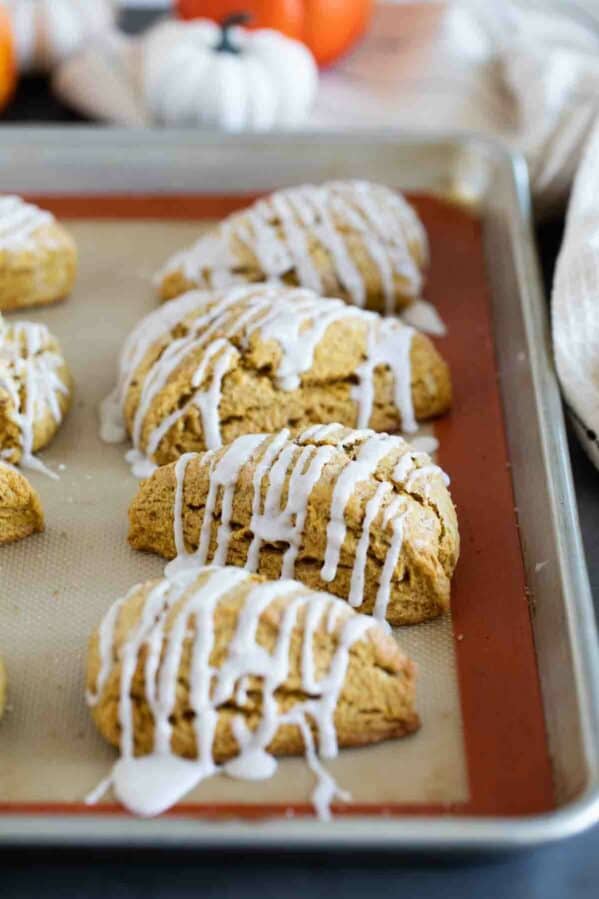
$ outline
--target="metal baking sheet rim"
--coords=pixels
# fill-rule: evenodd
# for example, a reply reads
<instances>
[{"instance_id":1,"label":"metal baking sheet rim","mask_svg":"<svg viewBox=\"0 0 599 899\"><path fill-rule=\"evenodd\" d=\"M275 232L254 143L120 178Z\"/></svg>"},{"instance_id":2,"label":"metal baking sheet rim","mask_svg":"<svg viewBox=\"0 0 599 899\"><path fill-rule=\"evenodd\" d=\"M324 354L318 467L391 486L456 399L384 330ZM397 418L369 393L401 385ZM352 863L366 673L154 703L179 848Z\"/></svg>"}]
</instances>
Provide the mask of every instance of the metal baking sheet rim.
<instances>
[{"instance_id":1,"label":"metal baking sheet rim","mask_svg":"<svg viewBox=\"0 0 599 899\"><path fill-rule=\"evenodd\" d=\"M548 477L560 569L586 760L590 771L583 794L552 812L521 818L475 817L419 817L338 819L332 824L323 824L311 818L282 822L207 822L171 817L166 828L163 820L142 820L126 817L105 821L98 815L0 816L0 845L132 846L174 848L255 847L294 850L323 848L490 851L533 847L580 833L599 821L599 657L591 592L585 563L568 452L563 411L556 379L550 359L547 318L534 247L527 168L524 160L495 141L475 134L409 135L390 131L293 135L269 135L264 139L284 144L358 142L420 146L439 150L482 149L509 173L514 196L511 240L527 343L545 470ZM195 146L210 150L233 144L233 140L173 131L141 132L120 129L64 128L4 128L0 143L0 159L40 169L57 161L57 155L86 154L77 177L88 178L94 158L99 162L117 147L129 150L134 157L142 146L146 153L187 152ZM41 181L30 188L16 186L20 192L45 192ZM258 146L262 138L253 136L247 142ZM145 183L135 189L148 189Z\"/></svg>"}]
</instances>

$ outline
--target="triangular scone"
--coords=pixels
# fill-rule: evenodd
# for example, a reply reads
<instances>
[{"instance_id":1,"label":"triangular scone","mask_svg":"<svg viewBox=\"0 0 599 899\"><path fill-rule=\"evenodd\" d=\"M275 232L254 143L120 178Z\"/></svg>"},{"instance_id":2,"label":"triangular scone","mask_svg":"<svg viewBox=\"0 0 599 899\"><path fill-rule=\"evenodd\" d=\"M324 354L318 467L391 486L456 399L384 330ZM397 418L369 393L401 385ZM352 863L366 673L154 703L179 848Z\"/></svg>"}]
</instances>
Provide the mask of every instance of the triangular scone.
<instances>
[{"instance_id":1,"label":"triangular scone","mask_svg":"<svg viewBox=\"0 0 599 899\"><path fill-rule=\"evenodd\" d=\"M378 184L352 180L328 182L319 186L307 185L282 190L227 218L190 248L172 258L159 275L161 299L170 299L192 288L222 288L238 283L274 280L311 289L323 296L339 297L355 305L390 314L406 306L419 296L422 285L422 271L428 260L428 245L425 231L415 211L398 192Z\"/></svg>"},{"instance_id":2,"label":"triangular scone","mask_svg":"<svg viewBox=\"0 0 599 899\"><path fill-rule=\"evenodd\" d=\"M32 455L50 442L57 431L70 405L72 389L72 379L57 340L44 325L27 322L6 323L0 315L0 459L13 464L20 464L34 468L43 467Z\"/></svg>"},{"instance_id":3,"label":"triangular scone","mask_svg":"<svg viewBox=\"0 0 599 899\"><path fill-rule=\"evenodd\" d=\"M142 484L130 508L129 543L136 549L155 552L174 561L174 570L205 563L239 565L273 578L294 577L313 588L326 590L349 601L355 608L397 625L412 624L440 615L449 605L451 580L460 549L456 516L444 474L425 453L416 452L400 437L346 429L337 424L310 428L294 440L286 430L275 435L247 435L214 453L184 455L178 462L159 469Z\"/></svg>"},{"instance_id":4,"label":"triangular scone","mask_svg":"<svg viewBox=\"0 0 599 899\"><path fill-rule=\"evenodd\" d=\"M15 542L44 530L44 520L42 507L38 494L23 475L7 465L0 463L0 544Z\"/></svg>"},{"instance_id":5,"label":"triangular scone","mask_svg":"<svg viewBox=\"0 0 599 899\"><path fill-rule=\"evenodd\" d=\"M121 359L119 386L103 412L116 412L131 438L138 455L161 465L176 459L184 452L216 448L244 433L273 432L287 425L297 430L311 423L338 421L346 425L413 432L417 421L444 413L452 402L449 369L429 339L401 322L296 288L256 284L214 293L193 291L157 309L139 324L127 341ZM124 437L109 421L102 435Z\"/></svg>"},{"instance_id":6,"label":"triangular scone","mask_svg":"<svg viewBox=\"0 0 599 899\"><path fill-rule=\"evenodd\" d=\"M232 760L223 770L237 777L255 779L270 776L277 766L273 757L305 753L318 781L314 804L325 814L338 789L318 759L335 757L338 747L360 746L407 734L419 726L414 707L414 667L380 626L328 594L316 593L291 579L272 583L236 568L208 568L138 585L110 609L90 642L86 692L96 726L108 742L121 748L121 759L113 768L112 783L119 798L134 812L147 815L160 813L205 778L217 773L215 765Z\"/></svg>"},{"instance_id":7,"label":"triangular scone","mask_svg":"<svg viewBox=\"0 0 599 899\"><path fill-rule=\"evenodd\" d=\"M75 280L77 265L77 251L73 239L51 214L14 196L0 195L0 312L49 303L65 298L71 291Z\"/></svg>"}]
</instances>

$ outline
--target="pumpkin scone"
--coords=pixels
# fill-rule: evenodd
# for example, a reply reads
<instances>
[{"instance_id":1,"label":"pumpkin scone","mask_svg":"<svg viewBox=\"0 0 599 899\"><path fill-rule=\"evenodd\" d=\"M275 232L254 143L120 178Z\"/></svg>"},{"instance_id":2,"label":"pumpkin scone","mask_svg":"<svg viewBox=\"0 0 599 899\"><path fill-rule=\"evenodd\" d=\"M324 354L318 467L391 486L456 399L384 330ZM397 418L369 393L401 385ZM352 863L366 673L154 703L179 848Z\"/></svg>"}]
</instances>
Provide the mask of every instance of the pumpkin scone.
<instances>
[{"instance_id":1,"label":"pumpkin scone","mask_svg":"<svg viewBox=\"0 0 599 899\"><path fill-rule=\"evenodd\" d=\"M338 748L361 746L408 734L420 726L414 707L414 668L393 639L378 624L329 594L317 593L292 580L273 582L231 566L196 569L137 586L112 606L90 641L87 671L87 697L95 723L106 740L122 751L109 779L119 799L133 812L148 816L161 813L206 778L220 772L253 781L271 776L278 766L274 757L305 753L318 782L313 798L317 811L326 818L332 798L345 798L319 760L336 757ZM90 801L97 800L107 785L105 781Z\"/></svg>"},{"instance_id":2,"label":"pumpkin scone","mask_svg":"<svg viewBox=\"0 0 599 899\"><path fill-rule=\"evenodd\" d=\"M44 530L44 519L42 507L38 494L23 475L7 465L0 463L0 545L17 541Z\"/></svg>"},{"instance_id":3,"label":"pumpkin scone","mask_svg":"<svg viewBox=\"0 0 599 899\"><path fill-rule=\"evenodd\" d=\"M240 283L274 281L309 288L324 296L338 297L357 306L391 314L410 304L420 295L424 269L428 261L428 244L425 230L415 211L400 193L379 184L355 180L294 187L276 192L248 208L232 214L190 248L175 255L157 277L162 300L170 299L192 288L218 289Z\"/></svg>"},{"instance_id":4,"label":"pumpkin scone","mask_svg":"<svg viewBox=\"0 0 599 899\"><path fill-rule=\"evenodd\" d=\"M455 510L447 487L448 479L426 454L414 451L402 438L365 430L351 430L338 425L313 426L294 439L286 429L274 435L248 435L215 452L183 455L176 463L160 468L141 485L130 509L129 542L135 549L154 552L173 561L167 570L176 571L207 563L237 565L273 578L292 576L315 589L325 589L349 602L351 606L395 625L414 624L440 615L449 607L451 578L459 555L459 536Z\"/></svg>"},{"instance_id":5,"label":"pumpkin scone","mask_svg":"<svg viewBox=\"0 0 599 899\"><path fill-rule=\"evenodd\" d=\"M44 325L26 322L6 323L0 315L0 459L11 464L47 470L33 454L49 443L57 431L70 405L72 390L72 379L58 342Z\"/></svg>"},{"instance_id":6,"label":"pumpkin scone","mask_svg":"<svg viewBox=\"0 0 599 899\"><path fill-rule=\"evenodd\" d=\"M213 293L193 291L160 307L143 320L128 338L121 357L119 384L102 408L102 436L107 440L132 439L134 450L129 456L139 474L148 474L154 465L172 462L185 452L216 448L242 434L272 432L286 426L298 431L312 423L340 422L348 426L414 432L418 421L444 413L452 403L449 369L429 339L401 322L321 297L308 290L271 285L251 285Z\"/></svg>"},{"instance_id":7,"label":"pumpkin scone","mask_svg":"<svg viewBox=\"0 0 599 899\"><path fill-rule=\"evenodd\" d=\"M74 241L70 235L56 220L52 214L24 201L16 196L0 195L0 312L51 303L63 299L71 292L75 281L77 266L77 251Z\"/></svg>"}]
</instances>

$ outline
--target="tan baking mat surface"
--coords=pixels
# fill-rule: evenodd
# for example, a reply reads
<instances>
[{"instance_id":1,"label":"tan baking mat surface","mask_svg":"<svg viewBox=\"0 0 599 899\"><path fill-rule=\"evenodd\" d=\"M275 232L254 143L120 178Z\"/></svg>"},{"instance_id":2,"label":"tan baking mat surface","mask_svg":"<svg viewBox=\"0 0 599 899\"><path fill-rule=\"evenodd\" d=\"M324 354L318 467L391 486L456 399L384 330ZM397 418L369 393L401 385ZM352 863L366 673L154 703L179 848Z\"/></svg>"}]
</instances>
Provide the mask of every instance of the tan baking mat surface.
<instances>
[{"instance_id":1,"label":"tan baking mat surface","mask_svg":"<svg viewBox=\"0 0 599 899\"><path fill-rule=\"evenodd\" d=\"M80 249L81 268L76 291L66 304L21 316L45 323L58 335L77 382L75 405L58 437L42 457L54 470L63 465L58 483L31 472L31 479L41 494L47 517L47 533L0 551L0 649L9 671L9 710L0 727L0 804L79 802L107 773L116 753L94 732L83 700L83 670L87 637L112 601L136 582L162 573L163 562L131 551L126 542L127 508L137 486L123 458L125 447L106 446L98 437L96 406L113 386L119 345L134 323L157 303L150 278L168 254L198 235L198 222L71 221L70 226ZM419 666L418 706L424 726L416 736L363 750L344 751L328 767L359 804L462 803L469 796L451 620L445 619L400 632L400 643ZM246 804L307 803L313 779L302 759L284 760L274 780L252 785L219 777L201 785L185 802Z\"/></svg>"}]
</instances>

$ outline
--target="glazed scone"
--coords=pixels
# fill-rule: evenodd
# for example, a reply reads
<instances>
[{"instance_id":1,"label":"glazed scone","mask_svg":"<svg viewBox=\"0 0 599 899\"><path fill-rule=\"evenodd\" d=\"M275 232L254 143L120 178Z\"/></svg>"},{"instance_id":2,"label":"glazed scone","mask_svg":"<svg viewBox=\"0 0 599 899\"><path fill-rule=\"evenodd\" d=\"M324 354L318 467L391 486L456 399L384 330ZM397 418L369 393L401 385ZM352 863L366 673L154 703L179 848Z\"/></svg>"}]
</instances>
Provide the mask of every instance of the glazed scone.
<instances>
[{"instance_id":1,"label":"glazed scone","mask_svg":"<svg viewBox=\"0 0 599 899\"><path fill-rule=\"evenodd\" d=\"M139 324L126 342L121 358L119 383L112 397L103 404L102 436L107 440L131 437L139 473L149 472L147 463L166 464L186 452L214 449L244 433L274 432L285 426L298 431L312 423L340 422L348 426L371 427L377 430L414 432L418 421L444 413L452 402L449 369L429 339L401 322L321 297L308 290L271 285L251 285L214 293L193 291L157 309Z\"/></svg>"},{"instance_id":2,"label":"glazed scone","mask_svg":"<svg viewBox=\"0 0 599 899\"><path fill-rule=\"evenodd\" d=\"M6 669L1 656L0 657L0 719L2 718L6 707L7 689L7 678Z\"/></svg>"},{"instance_id":3,"label":"glazed scone","mask_svg":"<svg viewBox=\"0 0 599 899\"><path fill-rule=\"evenodd\" d=\"M44 467L33 454L48 444L56 433L70 405L72 389L72 379L57 340L44 325L26 322L16 322L10 325L0 317L0 459L9 463L39 469Z\"/></svg>"},{"instance_id":4,"label":"glazed scone","mask_svg":"<svg viewBox=\"0 0 599 899\"><path fill-rule=\"evenodd\" d=\"M55 302L64 298L71 292L75 281L77 266L77 250L72 237L56 220L53 215L15 196L0 195L0 312Z\"/></svg>"},{"instance_id":5,"label":"glazed scone","mask_svg":"<svg viewBox=\"0 0 599 899\"><path fill-rule=\"evenodd\" d=\"M319 803L324 807L337 791L317 758L334 758L338 747L361 746L411 733L420 725L414 707L414 677L412 664L380 626L329 594L315 593L292 579L273 583L234 567L196 568L173 577L138 585L112 607L90 641L87 671L87 697L95 723L105 740L121 748L121 758L113 770L112 783L119 798L133 811L143 814L158 814L203 779L215 773L215 765L231 761L224 771L236 777L262 778L275 772L274 757L306 753L310 765L319 778Z\"/></svg>"},{"instance_id":6,"label":"glazed scone","mask_svg":"<svg viewBox=\"0 0 599 899\"><path fill-rule=\"evenodd\" d=\"M193 288L218 289L240 283L274 281L309 288L324 296L338 297L358 306L390 314L410 304L421 292L423 270L428 261L428 244L425 230L415 211L398 192L378 184L349 180L328 182L319 186L307 185L281 190L230 216L200 239L195 245L172 258L158 277L161 299L170 299Z\"/></svg>"},{"instance_id":7,"label":"glazed scone","mask_svg":"<svg viewBox=\"0 0 599 899\"><path fill-rule=\"evenodd\" d=\"M0 544L15 542L44 530L44 519L42 507L38 494L23 475L7 465L0 463Z\"/></svg>"},{"instance_id":8,"label":"glazed scone","mask_svg":"<svg viewBox=\"0 0 599 899\"><path fill-rule=\"evenodd\" d=\"M141 485L130 509L129 542L134 549L153 552L174 561L169 571L206 563L238 565L274 578L293 577L315 589L324 589L348 601L353 607L396 625L414 624L442 614L449 606L451 578L460 552L456 513L447 488L447 478L425 453L416 452L400 437L328 425L312 427L294 439L287 430L274 435L247 435L216 452L183 455L178 462L160 468Z\"/></svg>"}]
</instances>

